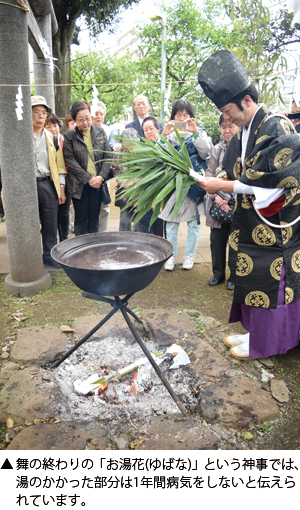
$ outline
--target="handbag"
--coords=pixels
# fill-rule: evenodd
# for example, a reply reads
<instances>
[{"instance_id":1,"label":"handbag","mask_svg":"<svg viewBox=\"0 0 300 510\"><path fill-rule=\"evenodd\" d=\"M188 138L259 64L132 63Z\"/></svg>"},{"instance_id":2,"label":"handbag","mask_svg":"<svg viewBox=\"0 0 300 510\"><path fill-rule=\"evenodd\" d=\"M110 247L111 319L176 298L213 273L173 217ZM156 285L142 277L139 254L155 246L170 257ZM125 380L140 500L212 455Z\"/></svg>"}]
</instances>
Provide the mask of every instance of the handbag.
<instances>
[{"instance_id":1,"label":"handbag","mask_svg":"<svg viewBox=\"0 0 300 510\"><path fill-rule=\"evenodd\" d=\"M221 208L216 205L215 200L213 204L211 207L210 212L209 210L211 216L214 220L226 223L230 223L232 222L235 204L231 202L228 202L230 209L228 212L223 211Z\"/></svg>"},{"instance_id":2,"label":"handbag","mask_svg":"<svg viewBox=\"0 0 300 510\"><path fill-rule=\"evenodd\" d=\"M101 202L105 205L107 205L111 203L111 199L107 185L107 181L103 181L100 188L101 196Z\"/></svg>"}]
</instances>

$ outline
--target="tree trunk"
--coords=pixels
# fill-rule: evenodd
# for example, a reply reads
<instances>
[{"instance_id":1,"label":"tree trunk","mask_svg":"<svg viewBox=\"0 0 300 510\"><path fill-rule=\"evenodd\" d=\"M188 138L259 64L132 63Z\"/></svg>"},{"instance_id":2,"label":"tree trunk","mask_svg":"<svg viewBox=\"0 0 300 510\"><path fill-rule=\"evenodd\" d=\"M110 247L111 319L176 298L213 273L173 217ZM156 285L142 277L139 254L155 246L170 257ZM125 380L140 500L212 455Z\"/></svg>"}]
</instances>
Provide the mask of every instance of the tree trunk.
<instances>
[{"instance_id":1,"label":"tree trunk","mask_svg":"<svg viewBox=\"0 0 300 510\"><path fill-rule=\"evenodd\" d=\"M56 104L55 112L60 118L64 119L70 110L71 91L70 82L70 63L63 64L70 61L70 46L68 38L62 33L61 35L60 28L53 38L53 57L59 59L54 61L55 65L62 64L55 69L54 75L55 89L55 106Z\"/></svg>"}]
</instances>

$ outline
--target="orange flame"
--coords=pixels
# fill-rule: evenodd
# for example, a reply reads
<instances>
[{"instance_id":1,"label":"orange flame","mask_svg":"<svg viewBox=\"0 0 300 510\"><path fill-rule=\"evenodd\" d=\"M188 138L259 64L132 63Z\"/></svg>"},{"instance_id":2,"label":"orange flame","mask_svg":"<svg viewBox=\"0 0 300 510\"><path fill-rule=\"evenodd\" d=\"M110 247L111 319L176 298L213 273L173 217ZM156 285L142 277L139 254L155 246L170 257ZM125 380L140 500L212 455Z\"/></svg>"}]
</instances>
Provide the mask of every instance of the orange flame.
<instances>
[{"instance_id":1,"label":"orange flame","mask_svg":"<svg viewBox=\"0 0 300 510\"><path fill-rule=\"evenodd\" d=\"M134 394L138 393L137 389L135 385L135 380L137 376L137 372L136 370L133 376L131 388L129 392L129 394Z\"/></svg>"},{"instance_id":2,"label":"orange flame","mask_svg":"<svg viewBox=\"0 0 300 510\"><path fill-rule=\"evenodd\" d=\"M103 384L98 387L97 392L99 394L103 393L105 390L107 386L107 382L106 384Z\"/></svg>"}]
</instances>

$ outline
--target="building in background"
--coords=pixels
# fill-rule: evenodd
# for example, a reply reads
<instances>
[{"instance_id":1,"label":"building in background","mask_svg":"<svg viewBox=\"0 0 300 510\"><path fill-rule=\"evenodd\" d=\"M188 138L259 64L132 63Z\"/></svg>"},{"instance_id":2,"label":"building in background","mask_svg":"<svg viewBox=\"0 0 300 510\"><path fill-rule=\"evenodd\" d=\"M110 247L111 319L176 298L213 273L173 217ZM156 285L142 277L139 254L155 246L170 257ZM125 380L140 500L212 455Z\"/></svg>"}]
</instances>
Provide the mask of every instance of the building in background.
<instances>
[{"instance_id":1,"label":"building in background","mask_svg":"<svg viewBox=\"0 0 300 510\"><path fill-rule=\"evenodd\" d=\"M130 54L133 58L139 59L143 57L143 52L141 49L142 40L141 37L137 36L135 32L136 32L135 27L132 27L124 33L119 37L117 39L117 45L112 47L113 54L119 57L121 57L125 55L128 50Z\"/></svg>"},{"instance_id":2,"label":"building in background","mask_svg":"<svg viewBox=\"0 0 300 510\"><path fill-rule=\"evenodd\" d=\"M300 89L300 45L297 44L298 48L293 51L289 51L285 56L287 60L287 67L289 72L284 73L282 77L283 81L283 86L280 82L279 86L281 91L281 95L284 102L287 107L291 109L292 102L295 95L299 96L300 92L299 87Z\"/></svg>"}]
</instances>

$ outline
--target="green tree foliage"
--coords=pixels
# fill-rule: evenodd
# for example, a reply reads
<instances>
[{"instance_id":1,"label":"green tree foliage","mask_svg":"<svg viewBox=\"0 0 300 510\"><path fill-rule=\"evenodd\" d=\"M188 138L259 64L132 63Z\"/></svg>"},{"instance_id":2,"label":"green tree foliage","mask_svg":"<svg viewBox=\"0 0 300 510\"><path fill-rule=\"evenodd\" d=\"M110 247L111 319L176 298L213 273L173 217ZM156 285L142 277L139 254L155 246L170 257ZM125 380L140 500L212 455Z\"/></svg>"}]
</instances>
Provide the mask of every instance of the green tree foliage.
<instances>
[{"instance_id":1,"label":"green tree foliage","mask_svg":"<svg viewBox=\"0 0 300 510\"><path fill-rule=\"evenodd\" d=\"M174 100L182 98L188 99L195 105L198 116L201 115L201 122L208 120L212 123L209 127L211 132L212 125L217 126L216 121L218 113L209 106L205 97L200 91L197 81L198 70L202 62L213 52L224 47L227 36L227 28L222 22L219 12L224 12L223 3L219 1L204 1L201 10L195 0L175 0L172 4L161 2L160 11L166 13L167 25L166 58L166 76L167 84L172 80L171 94L169 103L171 107ZM138 32L142 39L142 45L143 57L137 62L141 85L138 93L145 93L153 106L155 112L159 117L160 105L161 54L162 32L160 24L151 22L139 27ZM207 107L212 111L209 119L206 111Z\"/></svg>"},{"instance_id":2,"label":"green tree foliage","mask_svg":"<svg viewBox=\"0 0 300 510\"><path fill-rule=\"evenodd\" d=\"M300 25L291 26L293 15L286 10L274 11L273 15L270 10L264 6L262 0L241 0L237 3L235 0L225 1L225 9L231 21L227 42L227 48L231 51L240 59L248 73L258 87L260 94L260 99L265 102L272 104L276 96L276 92L278 88L278 78L276 71L281 72L286 69L286 60L282 53L287 49L289 45L300 41Z\"/></svg>"},{"instance_id":3,"label":"green tree foliage","mask_svg":"<svg viewBox=\"0 0 300 510\"><path fill-rule=\"evenodd\" d=\"M277 95L278 83L277 73L285 69L286 61L282 53L292 43L300 41L300 26L291 27L292 15L286 10L274 11L273 15L263 4L262 0L203 0L202 7L193 0L175 0L171 6L164 2L160 3L160 9L166 13L167 21L167 57L166 78L168 83L172 79L171 104L176 99L184 97L193 103L202 123L216 142L219 134L218 112L200 91L197 82L197 76L200 65L210 54L219 49L229 49L238 57L260 90L260 99L270 105L274 104ZM162 31L158 23L151 23L139 28L139 34L142 38L144 56L139 63L142 83L147 82L146 77L151 75L151 81L160 81L160 58ZM159 113L160 91L159 84L155 85L143 85L143 92L149 96L157 114Z\"/></svg>"},{"instance_id":4,"label":"green tree foliage","mask_svg":"<svg viewBox=\"0 0 300 510\"><path fill-rule=\"evenodd\" d=\"M102 52L93 51L88 54L86 58L82 58L73 62L71 69L71 79L73 84L71 92L71 100L72 104L76 100L86 100L90 102L92 98L92 86L87 84L102 84L98 88L98 93L99 99L105 103L107 110L105 122L109 121L111 123L120 118L125 112L125 107L131 105L134 89L134 85L124 85L124 83L133 83L135 74L135 63L128 54L120 58L111 55L107 52ZM77 52L73 58L79 58L83 55Z\"/></svg>"},{"instance_id":5,"label":"green tree foliage","mask_svg":"<svg viewBox=\"0 0 300 510\"><path fill-rule=\"evenodd\" d=\"M53 38L53 56L58 59L58 65L70 61L70 48L71 44L78 44L79 29L76 25L76 20L82 15L94 36L108 28L113 29L114 24L118 22L118 15L120 8L126 8L139 2L139 0L58 0L52 0L53 5L58 24L58 31ZM70 106L70 100L71 92L70 87L63 86L55 88L55 94L56 112L60 117L64 117L68 113ZM59 71L55 69L54 79L56 84L70 84L70 64L59 66Z\"/></svg>"},{"instance_id":6,"label":"green tree foliage","mask_svg":"<svg viewBox=\"0 0 300 510\"><path fill-rule=\"evenodd\" d=\"M262 0L203 0L201 8L196 0L175 0L171 3L162 1L159 5L160 11L165 13L167 18L166 65L166 76L167 86L172 81L169 110L174 100L181 98L187 98L195 105L198 124L206 128L215 144L219 138L218 111L201 91L197 81L198 69L207 57L219 49L229 49L238 57L260 89L260 99L271 105L275 100L278 83L277 72L284 68L285 62L282 53L290 44L300 40L300 26L291 27L292 16L286 10L282 10L271 16L269 10L262 4ZM124 111L122 106L130 106L135 95L145 93L148 97L155 115L159 118L160 106L161 55L162 31L159 21L146 23L137 29L136 34L141 37L142 43L140 49L143 57L135 61L128 55L119 59L114 57L107 58L105 54L93 53L88 58L72 63L72 81L78 83L111 83L99 88L99 97L107 104L109 121L116 120ZM72 93L72 99L83 97L91 99L91 89L77 87ZM117 86L119 82L132 84Z\"/></svg>"}]
</instances>

